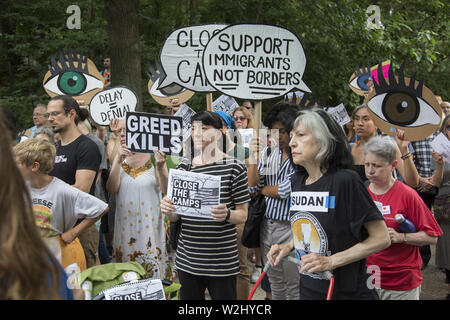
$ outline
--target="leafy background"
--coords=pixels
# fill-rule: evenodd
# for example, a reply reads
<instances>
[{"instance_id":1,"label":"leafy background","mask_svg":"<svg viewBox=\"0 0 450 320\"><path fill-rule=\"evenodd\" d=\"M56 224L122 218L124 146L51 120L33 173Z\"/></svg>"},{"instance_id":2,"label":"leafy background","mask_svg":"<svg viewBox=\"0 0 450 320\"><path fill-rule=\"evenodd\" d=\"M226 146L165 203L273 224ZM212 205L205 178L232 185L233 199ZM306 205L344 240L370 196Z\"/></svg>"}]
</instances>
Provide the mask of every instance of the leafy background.
<instances>
[{"instance_id":1,"label":"leafy background","mask_svg":"<svg viewBox=\"0 0 450 320\"><path fill-rule=\"evenodd\" d=\"M314 1L232 0L137 0L139 7L139 22L142 70L142 90L142 111L148 111L161 108L147 92L147 61L155 62L167 36L175 29L190 25L216 23L259 23L280 25L298 35L308 59L303 81L320 96L328 93L328 106L335 106L343 102L349 112L362 102L362 98L354 94L348 87L348 81L357 65L375 65L378 61L390 59L396 68L405 63L406 77L416 73L416 79L425 79L425 85L442 98L448 101L449 45L449 2L433 0L387 1L342 0L338 1L318 0ZM100 71L103 67L103 58L108 52L108 24L106 18L106 6L109 1L44 0L35 1L15 0L0 0L0 104L10 109L16 117L18 130L32 126L32 113L33 105L47 102L49 98L42 87L42 80L47 70L50 55L58 52L60 48L77 48L94 61ZM384 29L366 29L366 9L371 5L379 5ZM69 30L65 23L70 15L65 11L69 5L78 5L81 9L81 30ZM205 94L197 93L186 103L196 111L207 108ZM263 101L263 114L280 99ZM213 93L213 99L217 98L221 94Z\"/></svg>"}]
</instances>

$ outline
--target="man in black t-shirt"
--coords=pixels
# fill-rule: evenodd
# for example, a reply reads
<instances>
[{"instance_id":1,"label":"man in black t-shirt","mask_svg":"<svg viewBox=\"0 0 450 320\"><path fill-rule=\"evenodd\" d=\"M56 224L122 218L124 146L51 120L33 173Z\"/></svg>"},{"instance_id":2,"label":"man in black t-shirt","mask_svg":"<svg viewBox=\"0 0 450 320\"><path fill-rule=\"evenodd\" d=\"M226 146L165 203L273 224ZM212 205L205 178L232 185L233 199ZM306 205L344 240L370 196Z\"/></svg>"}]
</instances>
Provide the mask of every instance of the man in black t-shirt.
<instances>
[{"instance_id":1,"label":"man in black t-shirt","mask_svg":"<svg viewBox=\"0 0 450 320\"><path fill-rule=\"evenodd\" d=\"M94 195L96 177L101 161L101 154L96 144L90 139L81 133L77 127L78 122L83 120L78 103L70 96L65 95L53 97L49 102L47 106L47 112L49 116L49 121L54 133L60 133L61 139L57 145L57 149L54 168L50 174L83 191ZM98 247L98 232L94 225L87 229L82 234L78 235L85 252L88 268L95 264Z\"/></svg>"}]
</instances>

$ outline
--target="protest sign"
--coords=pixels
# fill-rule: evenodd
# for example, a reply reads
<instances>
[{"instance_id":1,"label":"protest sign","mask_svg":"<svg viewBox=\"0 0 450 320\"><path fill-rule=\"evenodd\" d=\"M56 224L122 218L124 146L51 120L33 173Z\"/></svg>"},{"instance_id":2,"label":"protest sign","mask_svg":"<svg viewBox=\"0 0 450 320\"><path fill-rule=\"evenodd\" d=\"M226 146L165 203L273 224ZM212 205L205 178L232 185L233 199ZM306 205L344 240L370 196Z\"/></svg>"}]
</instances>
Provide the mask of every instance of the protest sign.
<instances>
[{"instance_id":1,"label":"protest sign","mask_svg":"<svg viewBox=\"0 0 450 320\"><path fill-rule=\"evenodd\" d=\"M213 36L205 48L203 54L203 68L210 85L224 94L241 99L261 100L274 98L283 95L294 88L309 92L311 92L302 79L306 64L306 59L302 45L296 35L282 27L268 25L250 24L236 24L225 28Z\"/></svg>"},{"instance_id":2,"label":"protest sign","mask_svg":"<svg viewBox=\"0 0 450 320\"><path fill-rule=\"evenodd\" d=\"M241 143L243 147L249 148L250 141L252 138L254 129L250 128L246 129L238 129L238 131L241 137Z\"/></svg>"},{"instance_id":3,"label":"protest sign","mask_svg":"<svg viewBox=\"0 0 450 320\"><path fill-rule=\"evenodd\" d=\"M231 114L235 109L239 107L239 105L234 98L225 95L221 95L220 97L215 100L212 104L212 111L222 111Z\"/></svg>"},{"instance_id":4,"label":"protest sign","mask_svg":"<svg viewBox=\"0 0 450 320\"><path fill-rule=\"evenodd\" d=\"M329 108L326 110L328 114L330 114L333 118L339 125L343 126L351 121L351 120L344 105L341 102L341 104L335 107Z\"/></svg>"},{"instance_id":5,"label":"protest sign","mask_svg":"<svg viewBox=\"0 0 450 320\"><path fill-rule=\"evenodd\" d=\"M125 118L126 112L134 112L138 101L135 93L131 90L123 86L116 86L103 91L98 92L92 99L89 105L90 114L94 122L102 126L109 125L111 119L120 119Z\"/></svg>"},{"instance_id":6,"label":"protest sign","mask_svg":"<svg viewBox=\"0 0 450 320\"><path fill-rule=\"evenodd\" d=\"M223 24L210 24L208 25L190 26L173 31L167 38L160 53L160 60L164 71L165 77L161 77L158 88L158 90L174 83L196 92L211 92L216 90L209 85L206 77L203 72L202 63L203 50L209 41L211 37L225 27L227 26Z\"/></svg>"},{"instance_id":7,"label":"protest sign","mask_svg":"<svg viewBox=\"0 0 450 320\"><path fill-rule=\"evenodd\" d=\"M131 152L140 153L153 153L155 149L161 151L168 155L181 156L183 151L182 140L182 118L173 116L136 112L127 112L126 117L126 146Z\"/></svg>"},{"instance_id":8,"label":"protest sign","mask_svg":"<svg viewBox=\"0 0 450 320\"><path fill-rule=\"evenodd\" d=\"M216 176L180 170L172 169L169 171L168 192L168 196L172 201L175 208L175 213L182 215L211 219L211 208L220 204L220 190L221 176Z\"/></svg>"},{"instance_id":9,"label":"protest sign","mask_svg":"<svg viewBox=\"0 0 450 320\"><path fill-rule=\"evenodd\" d=\"M103 291L106 300L165 300L165 296L163 287L161 279L145 279L143 280L133 281L117 285L107 289Z\"/></svg>"},{"instance_id":10,"label":"protest sign","mask_svg":"<svg viewBox=\"0 0 450 320\"><path fill-rule=\"evenodd\" d=\"M60 95L69 95L81 103L88 104L94 95L103 89L105 81L92 61L85 56L73 49L69 49L65 51L60 51L59 57L55 55L51 55L49 69L44 76L43 81L43 88L50 97L54 97Z\"/></svg>"},{"instance_id":11,"label":"protest sign","mask_svg":"<svg viewBox=\"0 0 450 320\"><path fill-rule=\"evenodd\" d=\"M450 163L450 142L448 138L441 132L430 143L431 146L435 152L439 153L443 157L445 162Z\"/></svg>"},{"instance_id":12,"label":"protest sign","mask_svg":"<svg viewBox=\"0 0 450 320\"><path fill-rule=\"evenodd\" d=\"M183 104L174 115L182 118L182 120L183 142L187 140L191 136L192 130L192 125L191 120L192 116L196 114L197 113L188 106L189 105Z\"/></svg>"},{"instance_id":13,"label":"protest sign","mask_svg":"<svg viewBox=\"0 0 450 320\"><path fill-rule=\"evenodd\" d=\"M408 141L417 141L428 137L439 129L442 121L442 110L435 96L430 89L425 86L422 81L416 81L415 77L409 78L405 77L402 65L398 72L398 76L395 76L391 64L389 66L387 79L384 75L384 66L379 63L378 70L378 82L373 82L374 88L369 94L367 98L367 103L370 116L374 123L382 132L395 137L397 128L404 131L404 139Z\"/></svg>"}]
</instances>

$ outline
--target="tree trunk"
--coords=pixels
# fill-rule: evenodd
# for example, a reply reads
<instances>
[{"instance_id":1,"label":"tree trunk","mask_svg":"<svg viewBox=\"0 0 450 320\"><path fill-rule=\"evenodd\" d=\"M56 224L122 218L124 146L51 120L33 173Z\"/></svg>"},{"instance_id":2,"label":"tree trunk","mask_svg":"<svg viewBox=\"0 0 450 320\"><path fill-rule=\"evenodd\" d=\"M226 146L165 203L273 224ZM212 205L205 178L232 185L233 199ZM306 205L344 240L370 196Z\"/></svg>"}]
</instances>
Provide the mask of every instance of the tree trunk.
<instances>
[{"instance_id":1,"label":"tree trunk","mask_svg":"<svg viewBox=\"0 0 450 320\"><path fill-rule=\"evenodd\" d=\"M108 25L108 30L109 52L111 64L111 86L123 85L134 91L138 98L138 104L135 111L143 111L142 100L141 56L139 26L139 0L105 0L106 14Z\"/></svg>"}]
</instances>

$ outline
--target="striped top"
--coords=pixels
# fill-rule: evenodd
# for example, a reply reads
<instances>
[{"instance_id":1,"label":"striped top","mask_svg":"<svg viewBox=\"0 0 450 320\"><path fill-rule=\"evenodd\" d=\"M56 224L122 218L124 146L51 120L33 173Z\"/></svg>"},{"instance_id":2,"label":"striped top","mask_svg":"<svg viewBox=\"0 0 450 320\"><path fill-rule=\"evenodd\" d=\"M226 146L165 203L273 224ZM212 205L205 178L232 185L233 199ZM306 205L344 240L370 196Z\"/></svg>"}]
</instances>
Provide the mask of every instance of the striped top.
<instances>
[{"instance_id":1,"label":"striped top","mask_svg":"<svg viewBox=\"0 0 450 320\"><path fill-rule=\"evenodd\" d=\"M181 230L176 253L176 265L177 269L195 275L221 277L236 275L240 272L238 256L236 226L224 221L220 222L213 220L187 216L180 216L181 222ZM213 163L194 167L190 167L186 158L177 167L177 169L218 176L221 176L220 203L225 205L231 209L235 209L235 205L249 202L250 198L248 191L248 184L246 167L240 160L227 156L226 158Z\"/></svg>"},{"instance_id":2,"label":"striped top","mask_svg":"<svg viewBox=\"0 0 450 320\"><path fill-rule=\"evenodd\" d=\"M278 185L278 193L281 198L276 198L265 196L266 204L266 210L265 217L269 219L284 221L289 221L290 193L291 195L291 176L295 173L289 156L282 164L282 150L277 147L270 148L271 152L268 152L269 148L265 148L261 154L261 157L258 161L258 170L259 182L257 186L249 187L249 192L253 194L258 192L265 186L271 186Z\"/></svg>"}]
</instances>

